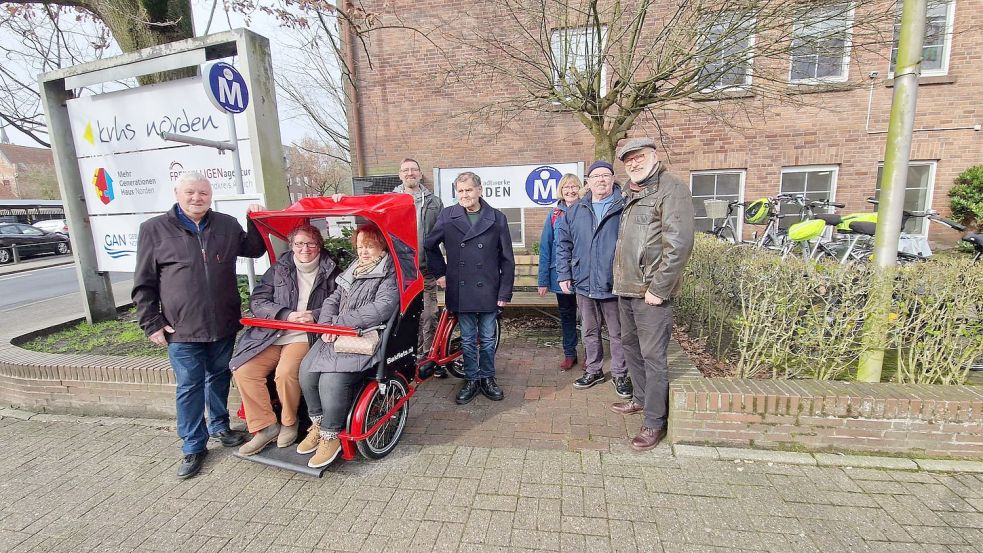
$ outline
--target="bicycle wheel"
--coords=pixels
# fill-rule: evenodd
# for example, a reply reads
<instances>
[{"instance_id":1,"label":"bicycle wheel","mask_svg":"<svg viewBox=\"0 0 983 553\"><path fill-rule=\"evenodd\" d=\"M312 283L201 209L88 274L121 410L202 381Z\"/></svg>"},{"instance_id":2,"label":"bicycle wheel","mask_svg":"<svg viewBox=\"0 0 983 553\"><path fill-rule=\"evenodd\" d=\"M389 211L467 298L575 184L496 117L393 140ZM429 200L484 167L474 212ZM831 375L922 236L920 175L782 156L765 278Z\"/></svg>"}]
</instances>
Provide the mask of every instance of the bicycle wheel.
<instances>
[{"instance_id":1,"label":"bicycle wheel","mask_svg":"<svg viewBox=\"0 0 983 553\"><path fill-rule=\"evenodd\" d=\"M738 240L734 231L730 226L724 226L714 233L714 236L719 239L732 244L737 244Z\"/></svg>"},{"instance_id":2,"label":"bicycle wheel","mask_svg":"<svg viewBox=\"0 0 983 553\"><path fill-rule=\"evenodd\" d=\"M406 402L380 426L376 432L364 440L356 442L357 449L364 456L371 459L381 459L390 453L396 446L400 439L405 428L410 403ZM367 404L363 427L351 430L360 434L370 429L381 421L398 402L407 395L407 388L402 379L397 377L386 381L386 392L382 393L380 386L374 386Z\"/></svg>"},{"instance_id":3,"label":"bicycle wheel","mask_svg":"<svg viewBox=\"0 0 983 553\"><path fill-rule=\"evenodd\" d=\"M449 336L446 351L448 355L461 352L461 337L459 324L455 324ZM465 378L463 353L445 366L446 370L454 376L461 379ZM501 322L500 318L496 318L495 340L496 344L496 348L500 344L501 334Z\"/></svg>"}]
</instances>

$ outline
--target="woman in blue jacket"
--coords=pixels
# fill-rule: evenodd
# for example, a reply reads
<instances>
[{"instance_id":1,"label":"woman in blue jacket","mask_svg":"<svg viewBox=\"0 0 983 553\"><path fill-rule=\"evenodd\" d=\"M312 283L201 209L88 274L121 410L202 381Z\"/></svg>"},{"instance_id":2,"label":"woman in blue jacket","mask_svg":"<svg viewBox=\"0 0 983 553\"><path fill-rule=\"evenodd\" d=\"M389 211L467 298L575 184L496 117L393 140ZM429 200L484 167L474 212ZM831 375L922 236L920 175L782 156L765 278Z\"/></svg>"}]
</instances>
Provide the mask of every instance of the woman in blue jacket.
<instances>
[{"instance_id":1,"label":"woman in blue jacket","mask_svg":"<svg viewBox=\"0 0 983 553\"><path fill-rule=\"evenodd\" d=\"M546 219L540 240L540 252L538 282L538 295L543 298L548 291L556 294L560 318L564 358L560 365L561 370L569 370L577 364L577 346L578 342L577 325L577 303L575 294L564 292L559 288L556 262L557 240L557 229L568 207L580 200L581 179L573 174L565 174L557 186L561 198Z\"/></svg>"}]
</instances>

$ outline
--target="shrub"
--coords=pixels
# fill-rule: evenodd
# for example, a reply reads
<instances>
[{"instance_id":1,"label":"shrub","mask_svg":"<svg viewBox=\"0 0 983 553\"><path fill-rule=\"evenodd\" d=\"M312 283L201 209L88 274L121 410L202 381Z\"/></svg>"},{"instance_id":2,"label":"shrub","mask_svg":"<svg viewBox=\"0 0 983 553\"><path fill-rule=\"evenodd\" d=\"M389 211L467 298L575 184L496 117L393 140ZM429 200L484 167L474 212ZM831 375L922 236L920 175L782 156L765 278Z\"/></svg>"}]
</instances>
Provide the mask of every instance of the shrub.
<instances>
[{"instance_id":1,"label":"shrub","mask_svg":"<svg viewBox=\"0 0 983 553\"><path fill-rule=\"evenodd\" d=\"M975 226L978 230L982 230L983 220L983 165L977 165L966 170L956 177L953 188L949 192L951 210L954 218L968 226Z\"/></svg>"},{"instance_id":2,"label":"shrub","mask_svg":"<svg viewBox=\"0 0 983 553\"><path fill-rule=\"evenodd\" d=\"M691 332L705 338L717 355L735 361L740 377L847 379L854 377L861 349L861 335L872 268L810 262L797 258L780 259L772 253L744 246L736 246L699 234L677 304L678 319L689 325ZM901 383L962 383L972 360L983 355L983 295L983 274L967 260L951 258L910 265L897 270L894 310L890 319L891 359L897 363L896 373L884 372Z\"/></svg>"}]
</instances>

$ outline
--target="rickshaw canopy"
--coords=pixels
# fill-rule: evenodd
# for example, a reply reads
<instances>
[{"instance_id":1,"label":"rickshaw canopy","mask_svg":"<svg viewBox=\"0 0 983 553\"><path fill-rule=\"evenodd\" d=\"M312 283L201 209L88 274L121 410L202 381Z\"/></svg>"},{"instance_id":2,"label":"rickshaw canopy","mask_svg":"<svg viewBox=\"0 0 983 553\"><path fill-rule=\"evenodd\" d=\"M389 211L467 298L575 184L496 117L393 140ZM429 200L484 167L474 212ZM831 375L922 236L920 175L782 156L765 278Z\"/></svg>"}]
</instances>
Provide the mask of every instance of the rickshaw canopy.
<instances>
[{"instance_id":1,"label":"rickshaw canopy","mask_svg":"<svg viewBox=\"0 0 983 553\"><path fill-rule=\"evenodd\" d=\"M249 217L255 223L262 234L268 250L271 263L277 262L270 236L285 240L293 229L314 219L347 216L361 217L375 224L381 230L390 252L393 256L400 297L401 312L405 312L411 302L423 289L423 280L419 270L418 262L417 215L412 195L391 193L374 195L346 196L337 202L328 197L303 198L281 211L263 211L249 213Z\"/></svg>"}]
</instances>

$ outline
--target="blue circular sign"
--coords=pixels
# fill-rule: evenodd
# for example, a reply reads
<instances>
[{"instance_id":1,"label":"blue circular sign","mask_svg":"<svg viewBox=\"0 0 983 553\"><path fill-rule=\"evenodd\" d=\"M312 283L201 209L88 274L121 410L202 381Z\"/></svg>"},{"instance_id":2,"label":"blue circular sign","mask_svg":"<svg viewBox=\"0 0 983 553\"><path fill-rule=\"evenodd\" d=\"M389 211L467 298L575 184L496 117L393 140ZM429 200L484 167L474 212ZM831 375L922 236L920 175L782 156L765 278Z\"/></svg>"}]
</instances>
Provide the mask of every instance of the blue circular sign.
<instances>
[{"instance_id":1,"label":"blue circular sign","mask_svg":"<svg viewBox=\"0 0 983 553\"><path fill-rule=\"evenodd\" d=\"M212 103L219 109L231 113L237 114L245 111L249 101L249 94L245 80L235 67L226 62L215 62L208 67L205 77L205 88Z\"/></svg>"},{"instance_id":2,"label":"blue circular sign","mask_svg":"<svg viewBox=\"0 0 983 553\"><path fill-rule=\"evenodd\" d=\"M551 166L542 166L536 168L527 176L526 183L526 191L529 198L535 203L541 205L550 205L556 203L559 197L559 192L558 188L562 175L558 170Z\"/></svg>"}]
</instances>

